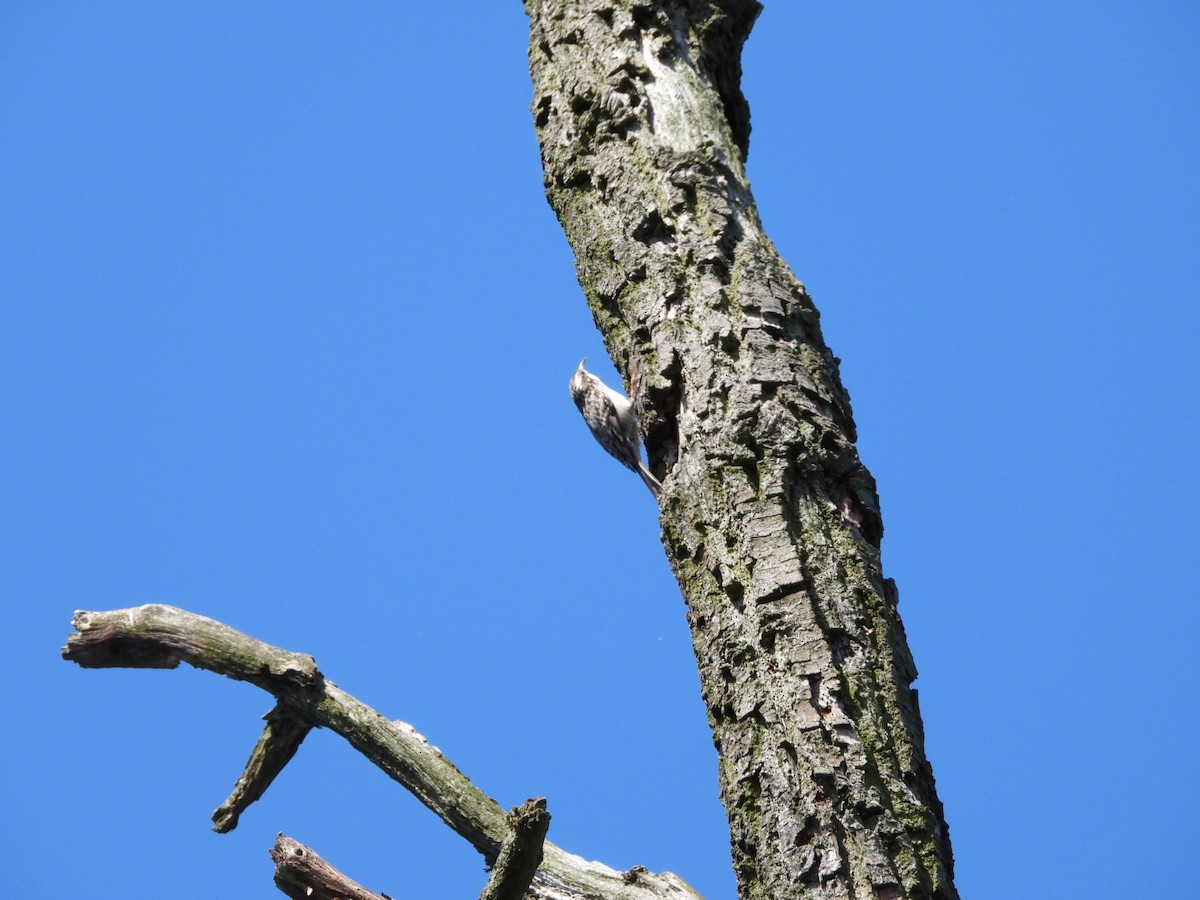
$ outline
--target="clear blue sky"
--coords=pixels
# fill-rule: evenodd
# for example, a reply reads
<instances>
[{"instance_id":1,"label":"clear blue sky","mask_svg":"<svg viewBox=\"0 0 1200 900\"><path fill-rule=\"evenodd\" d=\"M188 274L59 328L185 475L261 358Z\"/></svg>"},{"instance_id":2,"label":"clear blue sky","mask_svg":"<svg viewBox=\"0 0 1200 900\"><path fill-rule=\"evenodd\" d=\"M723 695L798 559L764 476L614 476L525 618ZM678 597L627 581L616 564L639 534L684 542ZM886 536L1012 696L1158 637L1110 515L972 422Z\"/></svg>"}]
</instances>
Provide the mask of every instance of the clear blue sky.
<instances>
[{"instance_id":1,"label":"clear blue sky","mask_svg":"<svg viewBox=\"0 0 1200 900\"><path fill-rule=\"evenodd\" d=\"M615 866L675 870L712 899L733 896L724 820L680 596L660 549L655 509L640 482L597 449L567 397L566 380L581 356L605 357L575 280L570 253L542 194L519 3L5 3L0 9L0 180L3 595L8 618L0 844L15 867L10 894L29 898L276 898L267 851L279 830L307 843L366 885L398 897L475 897L485 877L475 853L332 734L318 732L232 836L211 835L207 815L224 799L257 735L270 698L253 688L198 672L84 672L58 659L72 612L163 601L214 617L275 644L313 654L328 677L390 716L411 722L505 807L546 794L555 843ZM963 897L1191 897L1197 808L1197 287L1200 283L1200 13L1193 3L832 4L771 0L746 49L744 86L754 114L749 171L767 230L814 296L855 404L863 457L878 479L887 531L883 547L917 662L929 752L951 827Z\"/></svg>"}]
</instances>

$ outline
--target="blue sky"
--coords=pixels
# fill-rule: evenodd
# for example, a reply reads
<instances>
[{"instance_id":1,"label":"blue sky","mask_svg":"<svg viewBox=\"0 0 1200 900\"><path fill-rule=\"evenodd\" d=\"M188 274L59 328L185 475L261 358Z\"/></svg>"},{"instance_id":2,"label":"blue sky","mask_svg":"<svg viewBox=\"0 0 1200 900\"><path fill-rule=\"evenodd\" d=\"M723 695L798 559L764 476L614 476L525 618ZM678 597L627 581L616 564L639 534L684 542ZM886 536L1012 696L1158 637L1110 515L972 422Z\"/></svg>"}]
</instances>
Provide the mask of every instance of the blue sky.
<instances>
[{"instance_id":1,"label":"blue sky","mask_svg":"<svg viewBox=\"0 0 1200 900\"><path fill-rule=\"evenodd\" d=\"M486 878L476 854L332 734L317 733L232 836L211 835L207 816L226 797L271 703L259 690L198 672L84 672L58 659L72 612L164 601L217 618L271 643L312 654L332 681L424 734L505 807L546 794L556 844L615 866L675 870L712 899L734 895L714 762L678 590L660 549L655 509L640 482L597 449L568 399L565 382L581 356L604 360L561 233L542 195L519 3L209 3L5 4L0 9L0 255L0 386L4 410L0 576L9 617L7 741L0 745L1 843L17 866L12 894L55 900L103 891L124 898L276 897L267 851L279 830L309 844L361 882L395 896L474 897ZM862 457L878 479L885 521L884 566L899 584L934 769L952 831L960 892L969 898L1191 896L1197 791L1196 532L1196 286L1200 283L1199 12L1189 3L821 4L772 0L746 48L744 85L754 116L749 172L767 231L813 294L855 405Z\"/></svg>"}]
</instances>

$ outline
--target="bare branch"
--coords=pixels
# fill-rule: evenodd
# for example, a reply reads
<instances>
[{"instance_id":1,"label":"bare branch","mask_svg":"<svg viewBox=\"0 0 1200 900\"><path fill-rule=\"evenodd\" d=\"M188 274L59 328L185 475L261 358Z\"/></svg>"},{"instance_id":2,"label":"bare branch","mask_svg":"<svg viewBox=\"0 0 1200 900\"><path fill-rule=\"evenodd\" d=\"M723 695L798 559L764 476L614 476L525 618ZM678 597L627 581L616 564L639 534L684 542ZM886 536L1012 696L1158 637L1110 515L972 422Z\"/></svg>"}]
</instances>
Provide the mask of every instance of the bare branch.
<instances>
[{"instance_id":1,"label":"bare branch","mask_svg":"<svg viewBox=\"0 0 1200 900\"><path fill-rule=\"evenodd\" d=\"M261 796L294 755L313 725L276 707L264 716L267 724L229 798L213 813L214 831L227 834L236 827L240 814Z\"/></svg>"},{"instance_id":2,"label":"bare branch","mask_svg":"<svg viewBox=\"0 0 1200 900\"><path fill-rule=\"evenodd\" d=\"M279 709L297 722L334 731L414 795L484 856L487 863L495 863L509 829L504 811L407 723L391 720L324 679L311 656L287 651L261 642L222 623L171 606L153 605L105 612L76 612L73 623L78 633L70 635L62 657L85 667L174 668L181 662L256 685L276 697ZM674 873L644 874L632 886L613 868L575 856L548 842L543 847L544 858L528 894L541 900L657 900L697 900L697 893ZM250 776L251 785L262 777Z\"/></svg>"},{"instance_id":3,"label":"bare branch","mask_svg":"<svg viewBox=\"0 0 1200 900\"><path fill-rule=\"evenodd\" d=\"M62 656L85 668L176 668L181 661L199 668L255 684L279 696L289 688L321 688L322 676L311 656L287 651L264 643L217 621L165 605L152 604L133 608L104 612L76 611L72 623L79 633L70 635Z\"/></svg>"},{"instance_id":4,"label":"bare branch","mask_svg":"<svg viewBox=\"0 0 1200 900\"><path fill-rule=\"evenodd\" d=\"M387 900L386 895L373 892L354 881L333 867L311 849L280 833L269 854L276 864L274 880L281 891L294 900Z\"/></svg>"},{"instance_id":5,"label":"bare branch","mask_svg":"<svg viewBox=\"0 0 1200 900\"><path fill-rule=\"evenodd\" d=\"M543 845L551 817L546 810L546 801L544 797L527 800L523 805L511 809L508 819L511 831L505 839L491 876L479 900L522 900L529 888L543 857Z\"/></svg>"}]
</instances>

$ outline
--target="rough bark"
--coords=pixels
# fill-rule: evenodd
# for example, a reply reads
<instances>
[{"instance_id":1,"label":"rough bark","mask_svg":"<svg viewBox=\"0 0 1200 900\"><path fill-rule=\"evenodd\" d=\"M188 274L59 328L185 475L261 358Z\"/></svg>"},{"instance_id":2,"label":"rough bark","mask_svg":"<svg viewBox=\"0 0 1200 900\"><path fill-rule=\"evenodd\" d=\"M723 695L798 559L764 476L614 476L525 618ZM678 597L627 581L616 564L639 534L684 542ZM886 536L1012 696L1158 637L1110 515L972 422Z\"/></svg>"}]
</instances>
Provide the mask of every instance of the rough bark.
<instances>
[{"instance_id":1,"label":"rough bark","mask_svg":"<svg viewBox=\"0 0 1200 900\"><path fill-rule=\"evenodd\" d=\"M624 373L641 370L637 397L651 469L661 481L664 544L682 589L720 765L720 790L730 821L734 865L742 898L956 897L948 833L924 751L913 664L897 609L897 591L880 569L882 527L874 481L857 456L850 404L811 299L762 231L743 167L749 139L749 113L738 86L740 49L760 8L754 0L529 0L534 115L544 164L546 193L575 252L579 280L612 357Z\"/></svg>"},{"instance_id":2,"label":"rough bark","mask_svg":"<svg viewBox=\"0 0 1200 900\"><path fill-rule=\"evenodd\" d=\"M529 889L537 869L542 862L544 842L550 820L545 798L541 797L528 800L522 805L511 810L508 817L510 830L502 845L488 882L480 896L480 900L521 900Z\"/></svg>"}]
</instances>

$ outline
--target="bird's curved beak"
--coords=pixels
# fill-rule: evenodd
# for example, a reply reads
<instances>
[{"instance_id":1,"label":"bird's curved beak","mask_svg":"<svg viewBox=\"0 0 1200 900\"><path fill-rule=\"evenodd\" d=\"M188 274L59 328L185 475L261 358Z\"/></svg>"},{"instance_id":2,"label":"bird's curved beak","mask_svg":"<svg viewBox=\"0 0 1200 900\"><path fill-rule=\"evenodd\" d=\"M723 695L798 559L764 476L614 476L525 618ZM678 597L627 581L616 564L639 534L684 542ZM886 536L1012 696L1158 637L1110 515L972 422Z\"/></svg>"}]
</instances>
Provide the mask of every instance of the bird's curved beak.
<instances>
[{"instance_id":1,"label":"bird's curved beak","mask_svg":"<svg viewBox=\"0 0 1200 900\"><path fill-rule=\"evenodd\" d=\"M578 367L578 370L583 370L587 359L586 355L581 361Z\"/></svg>"}]
</instances>

